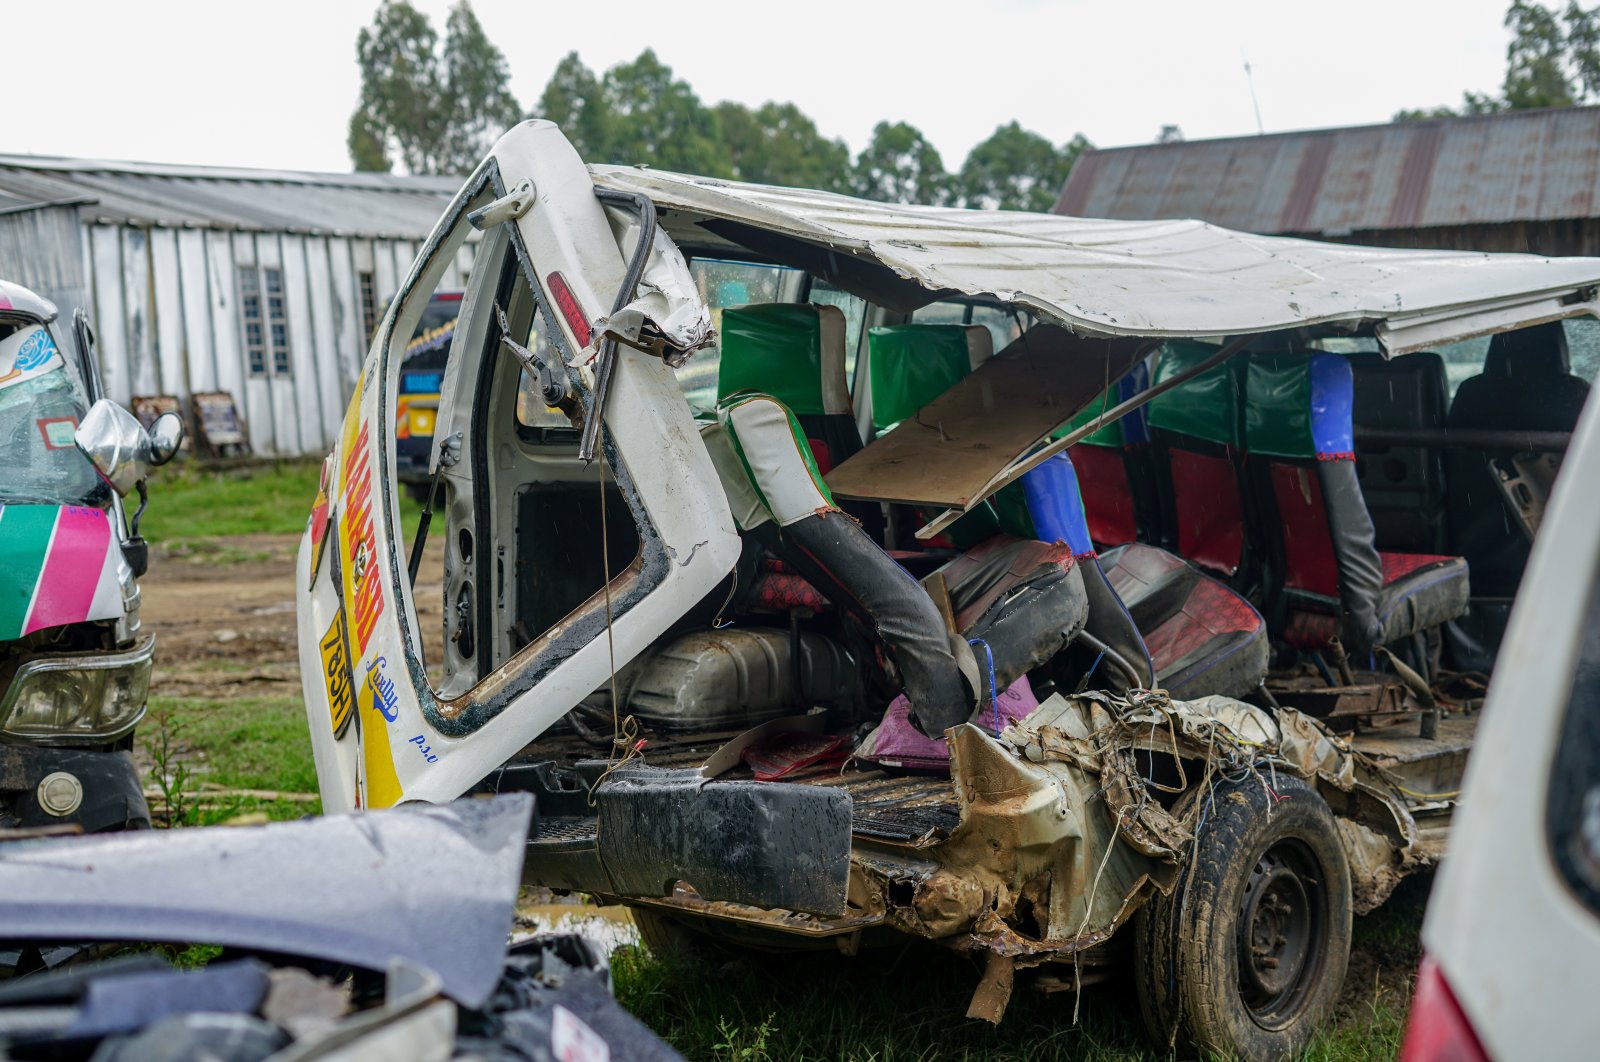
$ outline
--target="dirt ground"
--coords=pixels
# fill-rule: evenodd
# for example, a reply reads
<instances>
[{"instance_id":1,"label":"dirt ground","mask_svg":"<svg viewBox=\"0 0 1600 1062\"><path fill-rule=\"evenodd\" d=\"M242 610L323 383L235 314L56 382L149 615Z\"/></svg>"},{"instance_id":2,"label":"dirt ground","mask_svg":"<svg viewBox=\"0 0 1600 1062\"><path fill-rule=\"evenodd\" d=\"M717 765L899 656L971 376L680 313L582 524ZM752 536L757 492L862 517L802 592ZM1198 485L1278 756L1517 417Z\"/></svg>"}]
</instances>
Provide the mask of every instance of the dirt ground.
<instances>
[{"instance_id":1,"label":"dirt ground","mask_svg":"<svg viewBox=\"0 0 1600 1062\"><path fill-rule=\"evenodd\" d=\"M150 693L159 697L224 699L232 695L299 694L300 688L296 639L294 569L298 535L252 535L229 538L225 548L210 550L154 551L150 572L141 581L142 597L141 616L146 629L156 633L158 649ZM437 539L427 548L419 575L418 616L425 630L439 630L439 594L427 592L442 580L442 546Z\"/></svg>"}]
</instances>

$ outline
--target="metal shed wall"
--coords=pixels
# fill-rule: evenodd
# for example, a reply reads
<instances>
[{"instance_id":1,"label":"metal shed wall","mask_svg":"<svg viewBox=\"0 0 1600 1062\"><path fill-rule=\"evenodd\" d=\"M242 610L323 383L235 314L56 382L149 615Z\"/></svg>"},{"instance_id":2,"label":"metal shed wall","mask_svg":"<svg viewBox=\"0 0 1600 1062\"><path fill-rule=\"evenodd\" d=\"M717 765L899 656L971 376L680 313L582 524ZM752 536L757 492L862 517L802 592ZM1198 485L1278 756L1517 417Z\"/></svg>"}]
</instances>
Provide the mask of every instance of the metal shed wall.
<instances>
[{"instance_id":1,"label":"metal shed wall","mask_svg":"<svg viewBox=\"0 0 1600 1062\"><path fill-rule=\"evenodd\" d=\"M0 155L0 273L55 300L64 316L84 305L93 322L107 394L125 404L133 395L174 394L188 407L195 391L225 390L233 394L255 453L279 456L315 455L330 450L370 339L363 326L360 274L371 272L374 320L380 317L459 182L452 178L359 174L314 174ZM282 270L290 372L276 374L269 355L265 373L250 374L240 304L239 270L246 266ZM475 248L466 246L443 281L448 288L464 286Z\"/></svg>"},{"instance_id":2,"label":"metal shed wall","mask_svg":"<svg viewBox=\"0 0 1600 1062\"><path fill-rule=\"evenodd\" d=\"M64 316L70 319L74 308L88 303L89 287L81 242L80 223L76 205L13 208L0 213L0 277L18 283L53 301Z\"/></svg>"},{"instance_id":3,"label":"metal shed wall","mask_svg":"<svg viewBox=\"0 0 1600 1062\"><path fill-rule=\"evenodd\" d=\"M330 450L371 338L363 331L359 273L374 273L375 314L378 318L418 252L421 241L367 239L295 234L90 224L85 229L97 348L108 395L125 404L133 395L174 394L185 402L196 391L225 390L233 394L255 453L282 456L315 455ZM265 374L251 374L245 346L238 280L240 267L268 267L282 270L289 339L290 373L278 375L269 361ZM471 266L470 244L451 266L444 286L463 287Z\"/></svg>"}]
</instances>

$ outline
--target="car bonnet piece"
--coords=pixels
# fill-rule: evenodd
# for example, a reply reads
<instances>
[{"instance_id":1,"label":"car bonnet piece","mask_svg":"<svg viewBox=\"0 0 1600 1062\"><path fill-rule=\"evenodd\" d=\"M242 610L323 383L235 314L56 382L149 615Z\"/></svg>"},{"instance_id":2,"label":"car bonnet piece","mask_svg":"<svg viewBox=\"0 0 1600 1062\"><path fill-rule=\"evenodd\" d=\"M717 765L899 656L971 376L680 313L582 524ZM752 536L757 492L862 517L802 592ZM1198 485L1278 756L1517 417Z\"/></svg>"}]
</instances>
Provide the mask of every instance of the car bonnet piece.
<instances>
[{"instance_id":1,"label":"car bonnet piece","mask_svg":"<svg viewBox=\"0 0 1600 1062\"><path fill-rule=\"evenodd\" d=\"M489 800L465 800L443 806L423 805L252 827L216 827L20 842L0 847L0 940L106 940L208 943L304 956L385 971L396 958L436 971L447 995L470 1008L484 1004L501 973L534 801L528 794L509 794Z\"/></svg>"}]
</instances>

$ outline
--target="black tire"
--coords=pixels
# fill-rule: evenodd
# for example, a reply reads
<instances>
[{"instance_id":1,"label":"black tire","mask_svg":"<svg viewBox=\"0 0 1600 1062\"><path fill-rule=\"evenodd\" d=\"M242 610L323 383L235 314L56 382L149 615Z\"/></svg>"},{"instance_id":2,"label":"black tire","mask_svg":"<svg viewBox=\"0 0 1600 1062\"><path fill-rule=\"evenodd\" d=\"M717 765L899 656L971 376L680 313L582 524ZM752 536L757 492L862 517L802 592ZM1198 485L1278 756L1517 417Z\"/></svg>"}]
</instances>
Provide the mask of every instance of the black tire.
<instances>
[{"instance_id":1,"label":"black tire","mask_svg":"<svg viewBox=\"0 0 1600 1062\"><path fill-rule=\"evenodd\" d=\"M1161 1050L1190 1048L1251 1062L1267 1062L1297 1055L1332 1012L1342 988L1349 954L1352 907L1349 869L1330 808L1310 784L1280 771L1274 783L1277 799L1256 779L1217 785L1207 801L1195 852L1170 897L1157 897L1135 916L1136 987L1147 1030Z\"/></svg>"}]
</instances>

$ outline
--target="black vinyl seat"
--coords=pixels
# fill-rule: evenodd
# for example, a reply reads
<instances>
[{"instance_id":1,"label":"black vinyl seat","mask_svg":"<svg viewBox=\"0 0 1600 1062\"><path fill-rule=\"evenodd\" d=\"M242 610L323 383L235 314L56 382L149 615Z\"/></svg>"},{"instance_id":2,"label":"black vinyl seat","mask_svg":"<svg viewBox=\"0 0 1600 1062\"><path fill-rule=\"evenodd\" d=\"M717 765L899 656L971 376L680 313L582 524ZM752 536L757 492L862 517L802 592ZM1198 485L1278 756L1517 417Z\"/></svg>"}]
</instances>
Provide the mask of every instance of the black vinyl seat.
<instances>
[{"instance_id":1,"label":"black vinyl seat","mask_svg":"<svg viewBox=\"0 0 1600 1062\"><path fill-rule=\"evenodd\" d=\"M1355 451L1358 483L1372 519L1377 546L1382 550L1418 553L1442 553L1448 546L1446 521L1447 503L1443 453L1438 447L1364 444L1359 429L1402 431L1445 428L1450 403L1443 361L1437 353L1422 352L1389 359L1375 352L1349 355L1354 382Z\"/></svg>"},{"instance_id":2,"label":"black vinyl seat","mask_svg":"<svg viewBox=\"0 0 1600 1062\"><path fill-rule=\"evenodd\" d=\"M1449 409L1448 426L1452 428L1503 430L1573 431L1589 392L1588 382L1571 374L1566 336L1561 322L1552 322L1492 337L1482 373L1462 382ZM1471 564L1474 596L1509 598L1515 595L1531 547L1505 504L1490 462L1494 458L1510 460L1510 452L1462 449L1448 451L1444 464L1450 488L1448 509L1455 547Z\"/></svg>"}]
</instances>

